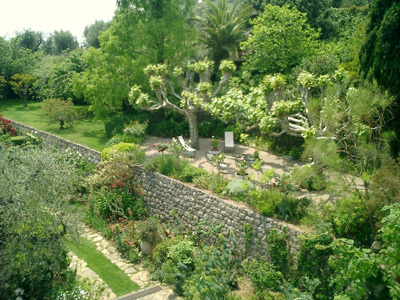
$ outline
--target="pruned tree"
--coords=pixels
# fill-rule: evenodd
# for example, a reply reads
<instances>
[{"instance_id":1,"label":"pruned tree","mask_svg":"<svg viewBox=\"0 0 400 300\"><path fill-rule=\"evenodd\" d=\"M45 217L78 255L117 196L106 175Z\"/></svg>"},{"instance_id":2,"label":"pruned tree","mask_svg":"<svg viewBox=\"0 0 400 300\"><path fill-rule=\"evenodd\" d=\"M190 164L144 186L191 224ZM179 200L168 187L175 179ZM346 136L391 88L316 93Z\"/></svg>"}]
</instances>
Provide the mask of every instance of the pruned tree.
<instances>
[{"instance_id":1,"label":"pruned tree","mask_svg":"<svg viewBox=\"0 0 400 300\"><path fill-rule=\"evenodd\" d=\"M69 124L73 128L73 122L77 114L71 99L66 100L54 99L44 99L43 102L42 108L45 117L51 120L60 122L59 123L62 130L65 124Z\"/></svg>"},{"instance_id":2,"label":"pruned tree","mask_svg":"<svg viewBox=\"0 0 400 300\"><path fill-rule=\"evenodd\" d=\"M197 112L201 109L206 107L220 93L222 89L229 81L233 72L236 67L234 63L230 61L222 61L219 68L222 73L221 79L217 85L213 86L211 80L211 76L213 63L209 61L202 61L195 63L189 63L185 66L185 70L180 67L176 67L173 72L169 74L166 65L150 65L144 70L149 78L150 85L155 94L155 99L148 94L142 93L139 86L133 86L130 93L130 103L135 106L149 110L154 110L163 108L172 110L186 117L189 123L191 146L198 149L199 147L199 139L197 117ZM196 83L195 78L196 72L200 79ZM179 89L174 86L175 81L179 84Z\"/></svg>"},{"instance_id":3,"label":"pruned tree","mask_svg":"<svg viewBox=\"0 0 400 300\"><path fill-rule=\"evenodd\" d=\"M27 105L28 97L29 97L31 90L33 84L36 79L35 77L29 74L14 74L11 79L12 79L11 84L13 91L21 97L24 101L24 106L26 109Z\"/></svg>"}]
</instances>

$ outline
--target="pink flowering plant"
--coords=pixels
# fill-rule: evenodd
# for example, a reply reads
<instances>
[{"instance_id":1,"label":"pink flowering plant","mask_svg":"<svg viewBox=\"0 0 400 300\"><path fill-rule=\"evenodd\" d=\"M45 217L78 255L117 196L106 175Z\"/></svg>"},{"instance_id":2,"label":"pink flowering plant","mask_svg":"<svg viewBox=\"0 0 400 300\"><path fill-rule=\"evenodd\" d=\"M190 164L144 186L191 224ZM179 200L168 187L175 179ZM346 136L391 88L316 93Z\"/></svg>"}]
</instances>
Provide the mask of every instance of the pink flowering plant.
<instances>
[{"instance_id":1,"label":"pink flowering plant","mask_svg":"<svg viewBox=\"0 0 400 300\"><path fill-rule=\"evenodd\" d=\"M159 142L155 144L153 144L153 147L157 149L160 154L160 151L163 155L164 151L166 151L169 147L168 142L166 141L164 142Z\"/></svg>"}]
</instances>

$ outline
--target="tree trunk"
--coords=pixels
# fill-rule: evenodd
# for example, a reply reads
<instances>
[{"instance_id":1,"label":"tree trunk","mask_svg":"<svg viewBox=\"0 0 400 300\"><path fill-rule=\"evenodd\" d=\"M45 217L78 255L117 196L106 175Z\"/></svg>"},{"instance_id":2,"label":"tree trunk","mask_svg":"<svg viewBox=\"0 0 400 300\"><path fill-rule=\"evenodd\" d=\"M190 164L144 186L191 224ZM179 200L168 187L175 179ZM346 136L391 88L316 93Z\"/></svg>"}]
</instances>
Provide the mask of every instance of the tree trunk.
<instances>
[{"instance_id":1,"label":"tree trunk","mask_svg":"<svg viewBox=\"0 0 400 300\"><path fill-rule=\"evenodd\" d=\"M191 143L191 147L197 149L199 149L199 138L198 127L197 116L196 112L187 112L187 116L189 124L190 135Z\"/></svg>"},{"instance_id":2,"label":"tree trunk","mask_svg":"<svg viewBox=\"0 0 400 300\"><path fill-rule=\"evenodd\" d=\"M23 97L24 103L24 108L27 108L27 101L28 99L27 98L29 97L25 96Z\"/></svg>"}]
</instances>

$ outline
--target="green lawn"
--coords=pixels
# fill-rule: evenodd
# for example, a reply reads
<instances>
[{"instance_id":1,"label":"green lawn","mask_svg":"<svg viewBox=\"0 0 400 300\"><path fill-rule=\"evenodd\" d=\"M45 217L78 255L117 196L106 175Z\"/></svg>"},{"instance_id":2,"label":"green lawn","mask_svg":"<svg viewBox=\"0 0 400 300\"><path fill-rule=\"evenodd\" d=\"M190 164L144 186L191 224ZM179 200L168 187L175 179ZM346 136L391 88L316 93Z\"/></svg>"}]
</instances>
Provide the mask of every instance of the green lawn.
<instances>
[{"instance_id":1,"label":"green lawn","mask_svg":"<svg viewBox=\"0 0 400 300\"><path fill-rule=\"evenodd\" d=\"M50 133L99 151L103 150L104 143L107 141L104 128L104 121L95 119L95 118L80 120L76 120L72 129L69 125L65 125L65 129L61 129L58 123L54 121L50 122L44 117L40 109L41 103L39 102L28 102L28 107L24 109L22 100L8 100L6 101L0 101L0 114L5 118L20 122L27 125Z\"/></svg>"},{"instance_id":2,"label":"green lawn","mask_svg":"<svg viewBox=\"0 0 400 300\"><path fill-rule=\"evenodd\" d=\"M117 296L120 296L139 290L139 285L131 280L119 267L114 264L99 251L96 248L95 244L88 240L84 238L80 238L79 244L75 244L71 243L69 245L71 249L79 258L87 262L87 267L93 270L106 283Z\"/></svg>"}]
</instances>

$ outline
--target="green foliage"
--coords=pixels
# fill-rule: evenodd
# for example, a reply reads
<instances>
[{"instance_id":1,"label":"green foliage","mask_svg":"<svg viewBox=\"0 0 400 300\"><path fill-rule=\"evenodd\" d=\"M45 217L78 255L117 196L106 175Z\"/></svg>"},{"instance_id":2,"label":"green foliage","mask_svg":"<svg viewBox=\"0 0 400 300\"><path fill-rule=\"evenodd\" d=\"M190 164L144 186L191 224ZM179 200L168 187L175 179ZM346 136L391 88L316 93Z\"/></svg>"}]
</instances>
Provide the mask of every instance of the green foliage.
<instances>
[{"instance_id":1,"label":"green foliage","mask_svg":"<svg viewBox=\"0 0 400 300\"><path fill-rule=\"evenodd\" d=\"M102 160L108 160L112 158L115 154L117 151L121 154L125 154L130 159L131 163L142 163L144 159L145 155L144 150L140 149L141 148L137 145L132 143L120 143L115 145L108 148L105 148L101 153Z\"/></svg>"},{"instance_id":2,"label":"green foliage","mask_svg":"<svg viewBox=\"0 0 400 300\"><path fill-rule=\"evenodd\" d=\"M185 282L184 288L184 295L189 299L226 299L227 295L231 290L233 288L237 286L238 266L238 261L236 258L232 249L221 246L220 248L213 246L207 246L197 251L194 258L195 268L192 276Z\"/></svg>"},{"instance_id":3,"label":"green foliage","mask_svg":"<svg viewBox=\"0 0 400 300\"><path fill-rule=\"evenodd\" d=\"M53 55L60 55L64 53L64 52L68 52L74 50L78 48L79 44L76 38L77 37L74 37L70 31L65 31L61 30L59 31L55 30L53 34L48 37L43 46L43 49L45 53Z\"/></svg>"},{"instance_id":4,"label":"green foliage","mask_svg":"<svg viewBox=\"0 0 400 300\"><path fill-rule=\"evenodd\" d=\"M194 179L205 174L207 174L209 173L205 170L201 168L196 167L191 165L188 165L182 169L178 178L184 182L188 182L191 183L195 180Z\"/></svg>"},{"instance_id":5,"label":"green foliage","mask_svg":"<svg viewBox=\"0 0 400 300\"><path fill-rule=\"evenodd\" d=\"M95 48L100 48L100 45L99 36L102 32L106 31L109 26L110 25L101 20L96 20L94 23L85 27L83 34L86 40L84 44L86 48L94 47Z\"/></svg>"},{"instance_id":6,"label":"green foliage","mask_svg":"<svg viewBox=\"0 0 400 300\"><path fill-rule=\"evenodd\" d=\"M316 47L315 41L318 37L318 33L308 25L305 14L300 12L295 8L291 8L287 6L280 7L272 5L267 5L263 13L250 23L253 25L249 39L242 44L243 49L247 52L245 59L246 68L250 71L265 74L281 73L285 74L290 73L291 70L300 63L303 58L313 55Z\"/></svg>"},{"instance_id":7,"label":"green foliage","mask_svg":"<svg viewBox=\"0 0 400 300\"><path fill-rule=\"evenodd\" d=\"M168 284L173 285L176 292L180 295L182 295L185 281L192 275L194 268L194 252L196 248L192 242L188 240L179 240L168 248L167 257L168 258L161 268L163 272L163 281Z\"/></svg>"},{"instance_id":8,"label":"green foliage","mask_svg":"<svg viewBox=\"0 0 400 300\"><path fill-rule=\"evenodd\" d=\"M332 204L326 204L323 209L323 219L331 223L333 234L338 237L353 239L357 245L369 245L373 242L374 234L374 224L371 224L370 213L364 199L357 194L353 193L352 195L338 199Z\"/></svg>"},{"instance_id":9,"label":"green foliage","mask_svg":"<svg viewBox=\"0 0 400 300\"><path fill-rule=\"evenodd\" d=\"M196 20L200 25L200 32L199 36L200 42L208 48L217 69L222 59L230 58L231 59L238 59L239 54L238 53L239 43L244 40L247 32L245 26L248 20L253 14L251 7L240 7L237 0L232 7L228 6L225 0L219 0L215 3L206 0L207 10L203 12L204 17L197 17Z\"/></svg>"},{"instance_id":10,"label":"green foliage","mask_svg":"<svg viewBox=\"0 0 400 300\"><path fill-rule=\"evenodd\" d=\"M131 122L130 118L126 115L122 114L117 114L106 119L105 123L104 124L106 135L107 138L110 138L115 135L123 133L123 129Z\"/></svg>"},{"instance_id":11,"label":"green foliage","mask_svg":"<svg viewBox=\"0 0 400 300\"><path fill-rule=\"evenodd\" d=\"M10 83L14 92L20 96L24 101L24 107L27 107L27 103L28 97L29 97L32 90L32 86L34 82L36 79L35 77L29 74L14 74L11 79L13 80Z\"/></svg>"},{"instance_id":12,"label":"green foliage","mask_svg":"<svg viewBox=\"0 0 400 300\"><path fill-rule=\"evenodd\" d=\"M72 127L75 119L77 115L77 113L71 100L49 99L44 99L42 107L43 112L43 116L47 118L52 121L55 121L59 122L61 128L64 128L64 123L68 124Z\"/></svg>"},{"instance_id":13,"label":"green foliage","mask_svg":"<svg viewBox=\"0 0 400 300\"><path fill-rule=\"evenodd\" d=\"M216 193L219 194L223 193L226 189L226 187L229 182L229 180L225 178L222 174L208 173L210 174L205 174L198 177L194 178L193 183L196 187L204 189L211 190Z\"/></svg>"},{"instance_id":14,"label":"green foliage","mask_svg":"<svg viewBox=\"0 0 400 300\"><path fill-rule=\"evenodd\" d=\"M274 265L268 262L261 258L255 259L247 258L242 264L245 275L250 279L255 290L256 295L262 296L265 292L265 290L270 289L274 291L277 291L283 280L283 276L281 272L277 271Z\"/></svg>"},{"instance_id":15,"label":"green foliage","mask_svg":"<svg viewBox=\"0 0 400 300\"><path fill-rule=\"evenodd\" d=\"M299 285L306 286L308 280L320 280L320 284L315 288L315 299L332 299L333 290L330 286L330 276L331 272L328 264L328 260L331 254L333 253L331 244L333 240L333 236L327 233L322 233L320 234L308 234L300 237L301 244L297 264L297 274Z\"/></svg>"},{"instance_id":16,"label":"green foliage","mask_svg":"<svg viewBox=\"0 0 400 300\"><path fill-rule=\"evenodd\" d=\"M366 297L376 297L380 299L396 298L400 296L400 285L396 279L399 275L399 250L400 240L398 232L400 225L399 219L400 213L400 208L398 204L387 206L382 210L388 214L382 220L382 228L380 229L382 241L382 246L377 241L378 246L373 248L375 251L368 249L358 248L354 245L354 241L347 239L338 239L333 244L334 255L331 256L329 263L333 269L332 284L335 288L338 296L346 296L350 299L363 299Z\"/></svg>"},{"instance_id":17,"label":"green foliage","mask_svg":"<svg viewBox=\"0 0 400 300\"><path fill-rule=\"evenodd\" d=\"M250 190L254 189L254 186L250 181L241 179L237 179L230 181L226 186L226 191L229 195L234 196L243 196Z\"/></svg>"},{"instance_id":18,"label":"green foliage","mask_svg":"<svg viewBox=\"0 0 400 300\"><path fill-rule=\"evenodd\" d=\"M294 168L292 174L291 172L290 178L293 182L293 183L301 188L306 189L309 191L320 191L325 189L327 184L325 180L325 176L323 174L321 170L319 170L320 167L316 165L305 165L303 166L298 166Z\"/></svg>"},{"instance_id":19,"label":"green foliage","mask_svg":"<svg viewBox=\"0 0 400 300\"><path fill-rule=\"evenodd\" d=\"M249 192L249 204L258 210L262 215L274 217L296 224L300 222L300 220L308 214L307 209L311 203L310 199L306 198L302 198L298 199L294 197L286 195L284 191L279 191L279 189L270 189L266 190L257 190Z\"/></svg>"},{"instance_id":20,"label":"green foliage","mask_svg":"<svg viewBox=\"0 0 400 300\"><path fill-rule=\"evenodd\" d=\"M1 188L0 193L0 233L0 294L2 298L11 299L19 296L30 299L46 299L57 286L65 282L70 275L67 270L69 263L67 252L64 242L67 233L73 234L76 229L76 223L69 204L70 196L74 188L74 184L78 179L75 167L69 163L59 153L37 148L24 148L15 147L8 149L0 146L0 171L3 175L0 179Z\"/></svg>"},{"instance_id":21,"label":"green foliage","mask_svg":"<svg viewBox=\"0 0 400 300\"><path fill-rule=\"evenodd\" d=\"M288 236L285 230L281 232L273 228L269 233L267 237L269 255L271 263L280 271L284 274L288 276L290 258L288 251L289 250L288 245Z\"/></svg>"}]
</instances>

